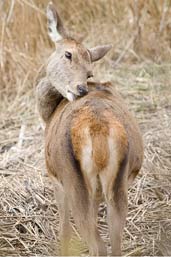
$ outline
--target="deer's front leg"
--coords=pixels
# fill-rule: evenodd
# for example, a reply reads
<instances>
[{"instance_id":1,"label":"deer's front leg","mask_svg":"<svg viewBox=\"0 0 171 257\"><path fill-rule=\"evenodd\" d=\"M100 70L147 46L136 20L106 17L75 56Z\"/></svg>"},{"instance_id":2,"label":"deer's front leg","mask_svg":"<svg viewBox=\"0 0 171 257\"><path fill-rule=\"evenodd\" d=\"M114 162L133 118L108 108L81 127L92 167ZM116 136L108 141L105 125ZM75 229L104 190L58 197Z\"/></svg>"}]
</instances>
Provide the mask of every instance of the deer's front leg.
<instances>
[{"instance_id":1,"label":"deer's front leg","mask_svg":"<svg viewBox=\"0 0 171 257\"><path fill-rule=\"evenodd\" d=\"M63 98L61 94L54 88L46 77L43 77L39 82L36 88L36 97L38 110L41 117L45 123L47 123L57 106L62 99Z\"/></svg>"}]
</instances>

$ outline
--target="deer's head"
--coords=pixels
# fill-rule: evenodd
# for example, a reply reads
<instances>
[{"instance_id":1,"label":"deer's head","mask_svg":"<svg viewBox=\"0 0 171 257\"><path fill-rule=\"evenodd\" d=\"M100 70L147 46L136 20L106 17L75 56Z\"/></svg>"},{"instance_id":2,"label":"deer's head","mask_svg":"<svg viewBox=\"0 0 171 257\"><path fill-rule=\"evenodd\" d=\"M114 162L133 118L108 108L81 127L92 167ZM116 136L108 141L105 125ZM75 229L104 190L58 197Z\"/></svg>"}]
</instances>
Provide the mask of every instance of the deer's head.
<instances>
[{"instance_id":1,"label":"deer's head","mask_svg":"<svg viewBox=\"0 0 171 257\"><path fill-rule=\"evenodd\" d=\"M92 63L100 59L111 49L111 45L106 45L98 46L94 48L88 49L85 46L69 36L63 25L62 21L54 6L52 2L50 2L47 7L47 15L48 29L48 33L52 41L55 43L56 49L52 54L49 59L47 70L47 74L48 78L53 86L65 97L70 101L73 101L77 96L81 96L85 95L88 91L87 82L88 79L93 76Z\"/></svg>"}]
</instances>

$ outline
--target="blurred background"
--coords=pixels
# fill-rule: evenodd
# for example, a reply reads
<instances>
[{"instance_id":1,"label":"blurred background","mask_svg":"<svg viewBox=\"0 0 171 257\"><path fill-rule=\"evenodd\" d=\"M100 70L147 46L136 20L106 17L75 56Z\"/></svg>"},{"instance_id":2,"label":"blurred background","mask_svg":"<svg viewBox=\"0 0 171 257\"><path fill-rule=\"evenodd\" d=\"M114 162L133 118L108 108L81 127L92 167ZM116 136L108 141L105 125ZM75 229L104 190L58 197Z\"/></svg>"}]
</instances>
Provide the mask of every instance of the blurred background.
<instances>
[{"instance_id":1,"label":"blurred background","mask_svg":"<svg viewBox=\"0 0 171 257\"><path fill-rule=\"evenodd\" d=\"M110 65L114 67L119 64L123 63L139 63L143 61L150 61L159 64L162 62L170 62L171 56L171 0L123 0L119 1L111 0L76 0L72 1L64 0L54 0L64 22L69 31L79 37L83 37L84 41L87 46L92 46L103 43L113 43L113 49L107 59ZM45 10L48 0L0 0L0 22L1 40L0 65L1 69L0 78L1 87L6 88L12 88L15 92L14 85L19 82L20 84L25 78L27 86L32 87L32 80L36 71L50 52L53 46L50 42L47 36ZM29 79L31 85L27 84L26 75Z\"/></svg>"},{"instance_id":2,"label":"blurred background","mask_svg":"<svg viewBox=\"0 0 171 257\"><path fill-rule=\"evenodd\" d=\"M145 151L144 167L129 192L129 212L124 235L123 252L127 255L171 255L170 243L171 237L171 120L171 0L72 0L53 0L68 30L77 38L82 37L85 45L91 47L100 44L113 43L113 48L107 56L94 66L95 72L94 80L111 80L114 85L123 96L138 119L144 139ZM37 254L54 255L59 251L55 241L58 237L58 214L53 197L52 188L46 174L44 162L43 129L36 109L35 98L35 81L41 67L54 49L54 45L50 41L47 34L45 10L48 0L0 0L0 256L13 255L30 255L34 256ZM108 232L105 220L106 214L105 206L103 204L100 208L99 223L99 229L104 239L108 244ZM86 249L78 243L80 239L73 223L72 222L76 237L73 241L73 249L80 248L84 253Z\"/></svg>"}]
</instances>

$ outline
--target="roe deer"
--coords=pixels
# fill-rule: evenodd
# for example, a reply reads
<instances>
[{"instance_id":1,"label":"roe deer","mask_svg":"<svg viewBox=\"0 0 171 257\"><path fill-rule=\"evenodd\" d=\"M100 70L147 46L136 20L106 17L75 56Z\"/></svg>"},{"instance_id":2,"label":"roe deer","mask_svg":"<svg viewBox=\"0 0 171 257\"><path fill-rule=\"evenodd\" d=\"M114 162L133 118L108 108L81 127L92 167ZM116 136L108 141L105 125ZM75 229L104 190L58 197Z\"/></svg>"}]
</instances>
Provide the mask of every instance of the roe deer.
<instances>
[{"instance_id":1,"label":"roe deer","mask_svg":"<svg viewBox=\"0 0 171 257\"><path fill-rule=\"evenodd\" d=\"M110 45L101 46L91 49L87 49L79 42L69 37L55 8L51 2L47 8L48 27L50 36L56 45L56 50L49 59L46 69L46 76L41 79L37 87L37 97L39 112L46 124L45 137L45 156L47 169L49 174L52 178L54 185L60 218L60 229L61 255L69 255L69 250L68 246L70 241L71 229L69 218L71 210L75 222L83 240L87 243L88 248L91 255L107 255L106 247L99 234L96 224L99 203L103 201L107 202L107 211L109 231L112 249L112 255L121 255L121 240L127 214L128 189L141 167L143 159L143 146L140 132L137 123L129 112L122 98L115 90L110 82L103 83L87 82L87 80L92 74L92 62L96 61L104 56L111 47Z\"/></svg>"}]
</instances>

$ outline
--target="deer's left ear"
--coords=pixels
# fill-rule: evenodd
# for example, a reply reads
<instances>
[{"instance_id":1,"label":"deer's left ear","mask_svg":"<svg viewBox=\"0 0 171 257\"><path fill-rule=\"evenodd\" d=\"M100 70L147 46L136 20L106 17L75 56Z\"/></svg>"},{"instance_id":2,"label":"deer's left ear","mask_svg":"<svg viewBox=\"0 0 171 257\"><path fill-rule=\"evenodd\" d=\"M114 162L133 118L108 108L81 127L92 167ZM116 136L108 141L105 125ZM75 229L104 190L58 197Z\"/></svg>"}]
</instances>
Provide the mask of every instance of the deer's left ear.
<instances>
[{"instance_id":1,"label":"deer's left ear","mask_svg":"<svg viewBox=\"0 0 171 257\"><path fill-rule=\"evenodd\" d=\"M106 55L108 51L112 48L112 45L103 45L101 46L97 46L93 48L89 49L89 52L91 57L91 61L93 62L97 61Z\"/></svg>"},{"instance_id":2,"label":"deer's left ear","mask_svg":"<svg viewBox=\"0 0 171 257\"><path fill-rule=\"evenodd\" d=\"M65 29L63 25L63 23L54 5L52 2L49 2L46 12L47 18L48 33L52 41L56 43L57 41L62 39L63 38L67 37L67 34Z\"/></svg>"}]
</instances>

